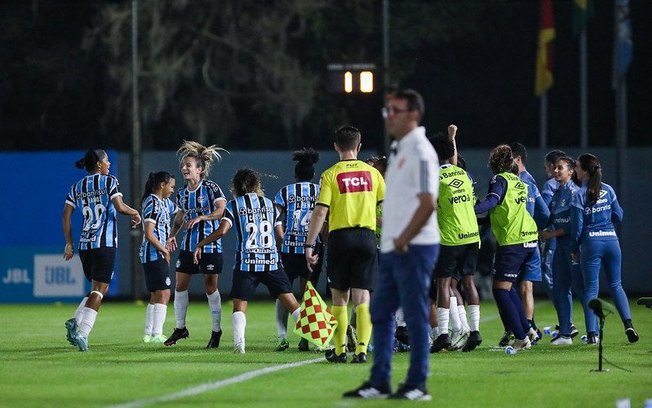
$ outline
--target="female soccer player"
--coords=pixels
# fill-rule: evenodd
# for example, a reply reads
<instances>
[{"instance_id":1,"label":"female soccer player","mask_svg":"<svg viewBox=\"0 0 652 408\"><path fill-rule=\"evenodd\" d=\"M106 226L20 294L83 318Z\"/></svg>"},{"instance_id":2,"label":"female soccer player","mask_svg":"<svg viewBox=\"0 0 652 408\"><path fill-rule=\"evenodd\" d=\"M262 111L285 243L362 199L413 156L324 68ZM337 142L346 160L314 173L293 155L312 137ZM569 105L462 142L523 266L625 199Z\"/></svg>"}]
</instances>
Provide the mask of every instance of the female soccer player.
<instances>
[{"instance_id":1,"label":"female soccer player","mask_svg":"<svg viewBox=\"0 0 652 408\"><path fill-rule=\"evenodd\" d=\"M596 320L590 318L593 313L589 308L584 293L584 285L579 264L571 261L570 250L570 213L574 197L579 191L579 187L572 180L575 164L572 158L564 156L558 159L555 164L553 173L558 186L550 202L551 215L550 220L551 229L544 230L539 235L544 239L556 238L556 248L553 259L553 299L559 322L559 335L552 338L551 345L572 345L572 330L571 326L572 306L572 299L568 295L572 287L576 295L580 300L584 309L585 321L587 325ZM595 344L595 336L587 337L589 342ZM595 328L587 327L587 333L595 333Z\"/></svg>"},{"instance_id":2,"label":"female soccer player","mask_svg":"<svg viewBox=\"0 0 652 408\"><path fill-rule=\"evenodd\" d=\"M278 299L296 321L299 316L299 305L292 291L289 280L280 263L274 233L274 226L279 216L271 200L263 196L259 174L251 169L241 169L233 176L232 191L235 198L227 203L224 215L217 230L199 242L194 251L194 263L200 263L206 255L205 249L213 242L219 239L233 227L236 231L238 240L232 287L233 309L232 319L234 340L234 352L245 354L245 345L246 311L248 300L254 293L259 282L265 284L273 297Z\"/></svg>"},{"instance_id":3,"label":"female soccer player","mask_svg":"<svg viewBox=\"0 0 652 408\"><path fill-rule=\"evenodd\" d=\"M304 245L307 237L310 220L319 192L319 185L312 182L315 174L314 164L319 160L319 153L310 147L293 152L293 160L298 162L295 166L295 182L284 187L275 195L274 204L281 214L283 222L276 226L277 239L281 242L280 254L284 268L291 285L298 276L300 280L300 293L304 293L308 279L316 287L320 276L322 264L322 256L311 272L306 266ZM283 351L290 347L287 338L287 323L288 313L279 300L276 300L276 319L278 340L277 351ZM299 350L308 352L308 341L302 338L299 344ZM318 243L318 250L321 256L323 246L319 238Z\"/></svg>"},{"instance_id":4,"label":"female soccer player","mask_svg":"<svg viewBox=\"0 0 652 408\"><path fill-rule=\"evenodd\" d=\"M495 272L493 280L493 292L501 317L506 328L514 333L515 339L512 345L515 349L528 349L531 345L531 338L536 338L537 334L530 326L526 318L520 297L513 285L524 266L534 256L538 240L537 224L527 211L527 186L512 172L515 166L512 150L508 145L499 145L491 151L489 163L494 174L485 200L474 207L477 214L489 211L491 227L498 244L495 262Z\"/></svg>"},{"instance_id":5,"label":"female soccer player","mask_svg":"<svg viewBox=\"0 0 652 408\"><path fill-rule=\"evenodd\" d=\"M171 225L171 216L177 212L177 208L169 198L174 193L175 185L175 177L166 171L151 172L147 179L143 196L141 200L144 234L140 251L140 260L144 270L147 289L150 293L150 300L146 309L145 332L143 339L144 343L162 343L167 339L163 334L163 327L167 313L167 306L170 296L170 282L169 273L170 255L169 251L165 246L169 236Z\"/></svg>"},{"instance_id":6,"label":"female soccer player","mask_svg":"<svg viewBox=\"0 0 652 408\"><path fill-rule=\"evenodd\" d=\"M600 267L604 267L609 287L617 309L625 327L625 333L630 343L639 341L639 336L632 324L628 300L621 283L621 267L622 255L614 224L622 221L623 211L612 187L601 181L602 175L601 165L597 157L591 154L582 154L577 158L575 170L578 178L582 185L580 192L576 194L571 213L571 253L574 260L580 262L582 274L584 278L586 302L598 297ZM587 328L596 326L596 317L591 313L592 322L587 324ZM596 333L587 333L587 338L595 337Z\"/></svg>"},{"instance_id":7,"label":"female soccer player","mask_svg":"<svg viewBox=\"0 0 652 408\"><path fill-rule=\"evenodd\" d=\"M109 174L110 162L105 150L97 149L87 151L83 158L76 162L76 167L87 171L88 175L72 185L65 202L62 219L65 240L64 259L69 260L73 258L74 250L71 217L75 208L80 208L83 218L83 223L78 245L79 255L86 278L91 282L91 291L81 302L74 314L74 317L66 321L67 338L70 343L79 347L81 351L88 351L88 337L94 325L102 300L108 289L113 273L118 240L116 211L131 217L133 229L140 224L141 218L138 211L124 204L117 179Z\"/></svg>"},{"instance_id":8,"label":"female soccer player","mask_svg":"<svg viewBox=\"0 0 652 408\"><path fill-rule=\"evenodd\" d=\"M218 274L221 273L223 262L221 241L213 242L204 249L204 256L201 263L193 264L193 252L198 242L216 230L226 204L226 198L217 183L207 179L213 162L220 159L220 148L214 145L207 147L192 141L185 141L177 152L180 163L181 172L187 184L177 192L176 203L180 210L176 215L169 240L166 245L169 251L175 250L177 245L175 236L183 224L185 230L176 266L176 278L174 308L176 323L175 329L169 338L163 343L167 346L171 346L179 340L190 336L186 326L186 315L189 303L188 289L192 275L203 273L205 290L211 314L212 332L206 348L218 348L221 335L221 299L218 287Z\"/></svg>"}]
</instances>

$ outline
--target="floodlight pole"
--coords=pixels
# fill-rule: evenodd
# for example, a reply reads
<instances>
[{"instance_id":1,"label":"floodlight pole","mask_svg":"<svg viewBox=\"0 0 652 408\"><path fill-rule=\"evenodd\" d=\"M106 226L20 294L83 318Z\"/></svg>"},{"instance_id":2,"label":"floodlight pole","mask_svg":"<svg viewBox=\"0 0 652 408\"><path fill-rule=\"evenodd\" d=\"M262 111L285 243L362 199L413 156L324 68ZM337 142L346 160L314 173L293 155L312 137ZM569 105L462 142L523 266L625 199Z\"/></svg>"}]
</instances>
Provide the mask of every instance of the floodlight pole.
<instances>
[{"instance_id":1,"label":"floodlight pole","mask_svg":"<svg viewBox=\"0 0 652 408\"><path fill-rule=\"evenodd\" d=\"M142 170L141 155L141 136L140 132L138 78L139 77L138 62L138 12L139 0L132 0L132 94L132 133L131 154L132 160L131 167L131 173L132 201L135 207L139 207L137 201L141 194L141 174ZM142 231L140 227L131 231L131 258L132 296L134 300L140 298L140 281L138 271L140 271L139 253Z\"/></svg>"},{"instance_id":2,"label":"floodlight pole","mask_svg":"<svg viewBox=\"0 0 652 408\"><path fill-rule=\"evenodd\" d=\"M385 96L390 84L389 69L389 63L390 59L389 52L390 41L389 32L389 0L383 0L382 5L382 16L383 38L383 99L382 103L385 104ZM391 141L386 128L384 126L384 150L386 155L389 155L389 148Z\"/></svg>"}]
</instances>

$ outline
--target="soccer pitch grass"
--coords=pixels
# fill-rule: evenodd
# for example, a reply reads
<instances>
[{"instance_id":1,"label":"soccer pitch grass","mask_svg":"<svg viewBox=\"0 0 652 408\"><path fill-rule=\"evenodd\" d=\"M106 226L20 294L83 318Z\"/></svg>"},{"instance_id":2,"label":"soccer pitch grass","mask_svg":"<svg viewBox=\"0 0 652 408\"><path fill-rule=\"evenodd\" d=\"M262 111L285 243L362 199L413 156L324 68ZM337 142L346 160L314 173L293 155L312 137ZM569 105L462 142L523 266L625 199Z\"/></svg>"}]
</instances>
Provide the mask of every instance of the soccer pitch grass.
<instances>
[{"instance_id":1,"label":"soccer pitch grass","mask_svg":"<svg viewBox=\"0 0 652 408\"><path fill-rule=\"evenodd\" d=\"M190 337L171 347L142 343L145 304L109 302L103 306L89 340L90 350L84 354L68 344L65 338L64 321L70 317L77 305L0 305L3 332L0 347L0 406L5 407L239 407L363 407L420 404L413 402L343 400L340 394L359 385L368 378L370 365L332 364L325 361L322 354L297 351L298 336L291 334L291 349L275 353L274 303L267 301L252 301L247 312L247 349L244 355L234 355L230 320L231 302L223 302L223 334L220 349L205 350L210 333L209 312L206 302L191 302L187 321ZM530 350L511 355L491 350L503 333L494 303L483 303L481 330L485 342L471 353L448 352L431 355L428 388L433 397L429 405L444 407L614 407L617 399L630 398L632 407L643 407L645 399L652 398L652 311L632 303L633 320L642 339L636 344L628 343L618 316L608 316L605 327L604 357L624 370L605 362L608 372L590 372L598 366L598 347L582 344L578 336L572 346L551 346L548 336ZM549 301L541 301L536 304L538 326L554 326L556 316ZM396 353L394 357L393 388L405 377L409 353ZM173 308L170 304L164 333L169 336L174 326ZM583 332L582 310L576 302L574 312L575 322Z\"/></svg>"}]
</instances>

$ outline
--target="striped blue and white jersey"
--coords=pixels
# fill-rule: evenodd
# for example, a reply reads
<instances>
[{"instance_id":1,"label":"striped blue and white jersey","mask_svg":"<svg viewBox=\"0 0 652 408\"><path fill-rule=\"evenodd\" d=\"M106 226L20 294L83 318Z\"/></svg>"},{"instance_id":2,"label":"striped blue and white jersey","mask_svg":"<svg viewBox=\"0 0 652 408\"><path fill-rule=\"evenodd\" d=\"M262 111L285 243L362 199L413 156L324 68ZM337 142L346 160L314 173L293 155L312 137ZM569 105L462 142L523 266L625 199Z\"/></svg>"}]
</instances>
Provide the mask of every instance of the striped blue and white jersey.
<instances>
[{"instance_id":1,"label":"striped blue and white jersey","mask_svg":"<svg viewBox=\"0 0 652 408\"><path fill-rule=\"evenodd\" d=\"M275 224L280 221L278 211L270 199L259 196L254 193L249 193L228 202L226 208L223 220L230 223L237 233L235 270L250 272L274 271L278 269L279 257L277 250L274 229Z\"/></svg>"},{"instance_id":2,"label":"striped blue and white jersey","mask_svg":"<svg viewBox=\"0 0 652 408\"><path fill-rule=\"evenodd\" d=\"M284 187L277 193L274 199L274 204L282 208L282 219L284 231L284 236L281 248L281 253L300 254L305 254L304 245L306 242L310 220L317 199L319 194L319 185L308 182L298 182Z\"/></svg>"},{"instance_id":3,"label":"striped blue and white jersey","mask_svg":"<svg viewBox=\"0 0 652 408\"><path fill-rule=\"evenodd\" d=\"M199 185L195 190L191 191L185 186L177 192L176 199L176 203L180 210L184 211L184 222L188 221L203 215L209 215L217 209L217 202L226 199L221 189L218 184L210 180L201 180ZM197 243L209 235L219 227L219 220L200 221L191 229L185 232L179 249L191 252L196 248ZM222 253L222 247L221 240L217 240L206 245L202 248L204 253Z\"/></svg>"},{"instance_id":4,"label":"striped blue and white jersey","mask_svg":"<svg viewBox=\"0 0 652 408\"><path fill-rule=\"evenodd\" d=\"M111 200L117 196L122 196L117 179L113 176L96 173L89 175L72 185L65 202L74 208L80 207L83 219L78 249L84 250L108 247L118 248L118 232L116 218L116 210Z\"/></svg>"},{"instance_id":5,"label":"striped blue and white jersey","mask_svg":"<svg viewBox=\"0 0 652 408\"><path fill-rule=\"evenodd\" d=\"M142 209L143 230L146 223L153 223L154 227L153 234L164 247L170 235L172 217L178 210L175 204L168 198L162 199L154 194L151 194L143 200ZM141 263L151 262L164 258L162 254L143 236L139 254Z\"/></svg>"}]
</instances>

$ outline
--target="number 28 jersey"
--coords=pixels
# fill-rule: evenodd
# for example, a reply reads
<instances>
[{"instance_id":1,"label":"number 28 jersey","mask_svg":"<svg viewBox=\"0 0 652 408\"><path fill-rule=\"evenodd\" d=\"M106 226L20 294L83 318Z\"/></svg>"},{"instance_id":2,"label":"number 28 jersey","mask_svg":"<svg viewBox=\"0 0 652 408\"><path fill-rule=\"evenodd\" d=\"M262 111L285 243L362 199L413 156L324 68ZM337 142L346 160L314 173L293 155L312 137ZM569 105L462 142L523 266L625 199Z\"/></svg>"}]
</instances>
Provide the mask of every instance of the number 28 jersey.
<instances>
[{"instance_id":1,"label":"number 28 jersey","mask_svg":"<svg viewBox=\"0 0 652 408\"><path fill-rule=\"evenodd\" d=\"M235 269L247 272L261 272L278 270L279 259L274 232L274 225L280 222L278 213L271 200L253 193L249 193L228 202L222 220L230 223L237 233Z\"/></svg>"}]
</instances>

